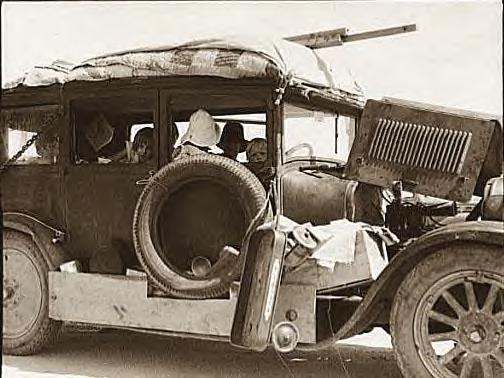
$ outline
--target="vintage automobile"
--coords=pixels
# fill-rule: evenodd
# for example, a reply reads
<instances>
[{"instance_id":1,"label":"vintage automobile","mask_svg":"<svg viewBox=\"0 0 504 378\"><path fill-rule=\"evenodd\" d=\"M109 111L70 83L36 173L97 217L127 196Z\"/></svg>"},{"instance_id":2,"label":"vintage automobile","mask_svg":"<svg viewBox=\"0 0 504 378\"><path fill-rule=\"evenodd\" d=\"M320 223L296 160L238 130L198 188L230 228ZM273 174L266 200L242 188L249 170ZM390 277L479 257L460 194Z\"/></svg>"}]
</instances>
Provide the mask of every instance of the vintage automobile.
<instances>
[{"instance_id":1,"label":"vintage automobile","mask_svg":"<svg viewBox=\"0 0 504 378\"><path fill-rule=\"evenodd\" d=\"M271 342L278 351L315 350L378 326L391 333L399 367L406 377L496 377L504 372L504 245L502 177L502 123L496 117L398 100L366 100L359 86L339 63L331 69L313 50L333 45L322 34L270 41L234 38L197 41L171 46L132 50L96 57L74 66L60 61L36 68L2 90L0 172L3 218L3 353L22 355L36 353L54 341L64 321L104 327L228 341L239 347L263 351ZM209 151L174 159L174 151L188 127L192 113L204 108L220 127L230 121L242 123L246 139L266 141L266 159L253 165L242 152L237 161ZM360 225L349 245L350 262L335 261L329 269L316 259L317 227L332 224L334 234L346 234L346 227ZM132 159L132 144L144 129L152 136L147 159ZM343 29L331 34L332 41L351 40ZM398 237L395 242L385 243L389 229Z\"/></svg>"}]
</instances>

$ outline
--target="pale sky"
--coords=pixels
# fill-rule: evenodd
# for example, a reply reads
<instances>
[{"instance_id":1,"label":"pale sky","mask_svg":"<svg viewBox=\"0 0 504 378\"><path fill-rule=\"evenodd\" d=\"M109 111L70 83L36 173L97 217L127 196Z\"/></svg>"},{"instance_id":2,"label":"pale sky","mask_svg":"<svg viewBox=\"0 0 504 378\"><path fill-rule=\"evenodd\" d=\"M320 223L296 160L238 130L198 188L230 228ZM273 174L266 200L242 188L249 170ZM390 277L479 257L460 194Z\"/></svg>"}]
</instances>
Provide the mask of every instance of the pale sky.
<instances>
[{"instance_id":1,"label":"pale sky","mask_svg":"<svg viewBox=\"0 0 504 378\"><path fill-rule=\"evenodd\" d=\"M300 2L187 2L151 3L145 2L111 3L73 2L27 3L2 2L2 83L15 78L34 65L64 59L75 63L103 53L130 48L166 44L174 40L236 33L287 36L342 27L358 32L416 22L417 32L392 37L349 43L344 46L320 50L321 55L335 66L341 58L350 66L357 80L371 98L389 96L502 115L502 6L499 1L415 2L382 1L368 2Z\"/></svg>"}]
</instances>

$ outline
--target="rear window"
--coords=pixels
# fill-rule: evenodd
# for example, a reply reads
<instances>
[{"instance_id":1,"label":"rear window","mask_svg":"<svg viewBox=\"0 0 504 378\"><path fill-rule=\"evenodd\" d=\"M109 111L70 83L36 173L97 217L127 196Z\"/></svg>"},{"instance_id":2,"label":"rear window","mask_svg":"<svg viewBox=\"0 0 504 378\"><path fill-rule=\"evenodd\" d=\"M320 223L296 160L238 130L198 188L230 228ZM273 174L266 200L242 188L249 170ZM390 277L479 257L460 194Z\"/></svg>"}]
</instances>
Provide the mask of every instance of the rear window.
<instances>
[{"instance_id":1,"label":"rear window","mask_svg":"<svg viewBox=\"0 0 504 378\"><path fill-rule=\"evenodd\" d=\"M38 164L50 165L57 163L59 156L59 135L58 124L61 118L61 108L56 105L48 105L26 108L6 109L2 110L2 120L1 124L2 132L2 140L0 144L0 156L2 160L11 158L15 155L32 139L33 142L13 164L17 165Z\"/></svg>"}]
</instances>

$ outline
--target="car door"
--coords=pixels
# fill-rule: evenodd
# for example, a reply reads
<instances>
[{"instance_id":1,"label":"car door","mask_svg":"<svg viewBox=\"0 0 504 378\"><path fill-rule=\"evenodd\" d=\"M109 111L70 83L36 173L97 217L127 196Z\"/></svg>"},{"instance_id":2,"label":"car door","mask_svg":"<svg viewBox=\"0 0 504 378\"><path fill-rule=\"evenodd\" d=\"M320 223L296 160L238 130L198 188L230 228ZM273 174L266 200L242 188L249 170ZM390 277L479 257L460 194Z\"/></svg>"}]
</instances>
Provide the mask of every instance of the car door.
<instances>
[{"instance_id":1,"label":"car door","mask_svg":"<svg viewBox=\"0 0 504 378\"><path fill-rule=\"evenodd\" d=\"M143 188L142 179L148 178L158 167L158 146L157 91L136 91L132 93L125 93L88 98L76 98L69 101L69 160L65 170L66 218L72 251L84 261L95 258L105 261L110 261L107 257L120 255L123 262L130 266L134 259L134 252L132 240L132 223L136 202ZM142 133L151 137L150 156L139 159L134 150L136 141Z\"/></svg>"}]
</instances>

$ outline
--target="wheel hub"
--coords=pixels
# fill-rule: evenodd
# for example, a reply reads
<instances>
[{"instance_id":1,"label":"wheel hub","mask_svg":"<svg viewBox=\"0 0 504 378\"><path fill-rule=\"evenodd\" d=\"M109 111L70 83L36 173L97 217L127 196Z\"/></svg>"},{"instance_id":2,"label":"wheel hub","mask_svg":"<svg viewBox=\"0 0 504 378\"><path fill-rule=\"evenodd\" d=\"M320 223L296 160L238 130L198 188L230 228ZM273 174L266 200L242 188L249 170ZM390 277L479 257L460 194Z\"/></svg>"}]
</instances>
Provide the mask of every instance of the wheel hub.
<instances>
[{"instance_id":1,"label":"wheel hub","mask_svg":"<svg viewBox=\"0 0 504 378\"><path fill-rule=\"evenodd\" d=\"M3 298L4 302L7 301L13 296L14 292L13 288L9 287L5 287L5 285L4 284L3 294Z\"/></svg>"},{"instance_id":2,"label":"wheel hub","mask_svg":"<svg viewBox=\"0 0 504 378\"><path fill-rule=\"evenodd\" d=\"M3 285L3 306L7 308L10 308L17 305L19 301L19 297L18 292L19 286L15 280L4 280Z\"/></svg>"},{"instance_id":3,"label":"wheel hub","mask_svg":"<svg viewBox=\"0 0 504 378\"><path fill-rule=\"evenodd\" d=\"M37 264L29 253L21 249L7 248L3 251L4 255L3 278L3 326L4 338L16 338L28 332L36 321L43 305L42 290L42 279L37 268Z\"/></svg>"},{"instance_id":4,"label":"wheel hub","mask_svg":"<svg viewBox=\"0 0 504 378\"><path fill-rule=\"evenodd\" d=\"M473 353L489 353L495 350L499 347L500 337L500 329L499 325L492 317L482 313L476 312L478 313L472 313L461 319L458 333L459 339L465 349Z\"/></svg>"}]
</instances>

